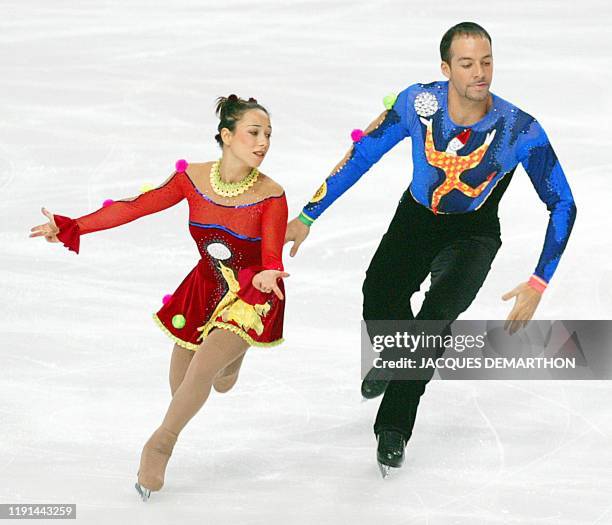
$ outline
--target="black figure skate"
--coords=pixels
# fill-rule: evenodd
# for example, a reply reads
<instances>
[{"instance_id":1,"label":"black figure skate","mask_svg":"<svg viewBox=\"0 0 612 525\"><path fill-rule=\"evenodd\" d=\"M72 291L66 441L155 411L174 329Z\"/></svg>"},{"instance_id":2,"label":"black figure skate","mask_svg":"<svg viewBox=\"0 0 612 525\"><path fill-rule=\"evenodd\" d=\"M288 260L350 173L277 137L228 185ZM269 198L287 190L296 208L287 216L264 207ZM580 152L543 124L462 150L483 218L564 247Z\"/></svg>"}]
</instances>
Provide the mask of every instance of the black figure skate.
<instances>
[{"instance_id":1,"label":"black figure skate","mask_svg":"<svg viewBox=\"0 0 612 525\"><path fill-rule=\"evenodd\" d=\"M365 401L366 400L376 398L384 393L393 374L388 370L375 368L373 367L368 372L362 382L361 387L361 393Z\"/></svg>"},{"instance_id":2,"label":"black figure skate","mask_svg":"<svg viewBox=\"0 0 612 525\"><path fill-rule=\"evenodd\" d=\"M389 475L391 468L400 468L404 460L404 450L406 445L406 441L401 433L391 430L384 430L377 434L378 443L377 452L377 458L378 464L383 480Z\"/></svg>"}]
</instances>

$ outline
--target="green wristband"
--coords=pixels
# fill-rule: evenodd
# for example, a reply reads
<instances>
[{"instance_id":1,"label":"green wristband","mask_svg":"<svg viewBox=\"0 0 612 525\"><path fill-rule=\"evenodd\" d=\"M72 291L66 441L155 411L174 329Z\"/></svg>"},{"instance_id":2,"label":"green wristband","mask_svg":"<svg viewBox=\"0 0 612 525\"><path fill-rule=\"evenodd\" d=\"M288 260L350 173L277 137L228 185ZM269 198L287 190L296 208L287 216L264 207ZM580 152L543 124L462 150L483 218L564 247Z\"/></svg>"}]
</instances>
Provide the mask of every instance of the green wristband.
<instances>
[{"instance_id":1,"label":"green wristband","mask_svg":"<svg viewBox=\"0 0 612 525\"><path fill-rule=\"evenodd\" d=\"M310 219L307 215L305 215L302 211L298 217L298 218L302 223L309 227L313 224L314 220Z\"/></svg>"}]
</instances>

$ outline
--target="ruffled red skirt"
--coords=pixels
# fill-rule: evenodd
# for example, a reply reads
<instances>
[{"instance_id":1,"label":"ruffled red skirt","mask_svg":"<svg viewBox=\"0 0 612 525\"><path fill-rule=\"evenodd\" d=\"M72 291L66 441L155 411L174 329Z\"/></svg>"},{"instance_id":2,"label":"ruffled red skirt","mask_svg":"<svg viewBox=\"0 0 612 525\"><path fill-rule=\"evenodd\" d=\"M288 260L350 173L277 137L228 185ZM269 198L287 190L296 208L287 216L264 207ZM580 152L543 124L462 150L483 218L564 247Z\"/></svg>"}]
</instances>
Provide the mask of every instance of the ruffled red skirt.
<instances>
[{"instance_id":1,"label":"ruffled red skirt","mask_svg":"<svg viewBox=\"0 0 612 525\"><path fill-rule=\"evenodd\" d=\"M252 277L263 269L260 265L260 239L250 239L244 236L238 237L222 227L213 228L209 225L198 225L190 222L190 228L200 230L191 232L204 242L197 242L203 257L181 283L168 301L153 317L161 329L180 346L195 351L213 328L227 329L241 337L252 346L274 346L283 342L282 334L284 311L284 300L280 300L274 293L263 293L252 286ZM285 290L281 279L278 286L285 296Z\"/></svg>"}]
</instances>

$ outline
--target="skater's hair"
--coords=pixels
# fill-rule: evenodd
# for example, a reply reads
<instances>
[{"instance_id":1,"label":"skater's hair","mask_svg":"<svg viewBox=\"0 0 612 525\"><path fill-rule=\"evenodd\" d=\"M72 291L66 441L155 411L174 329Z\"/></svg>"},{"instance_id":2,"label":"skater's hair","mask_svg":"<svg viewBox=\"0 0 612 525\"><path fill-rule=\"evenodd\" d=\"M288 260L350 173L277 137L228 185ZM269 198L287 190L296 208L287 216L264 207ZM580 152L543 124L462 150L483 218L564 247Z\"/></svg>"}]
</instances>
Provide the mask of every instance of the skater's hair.
<instances>
[{"instance_id":1,"label":"skater's hair","mask_svg":"<svg viewBox=\"0 0 612 525\"><path fill-rule=\"evenodd\" d=\"M450 50L453 39L457 36L477 36L488 39L489 42L492 46L492 40L488 32L481 26L473 22L462 22L457 24L446 31L440 43L440 54L442 61L450 65L451 59L451 54Z\"/></svg>"},{"instance_id":2,"label":"skater's hair","mask_svg":"<svg viewBox=\"0 0 612 525\"><path fill-rule=\"evenodd\" d=\"M269 115L268 111L252 97L247 100L240 98L236 94L232 94L227 97L218 97L216 103L216 114L220 121L218 125L218 129L219 133L215 134L215 139L222 149L224 144L220 132L224 128L228 129L233 133L237 123L247 111L254 109L260 109Z\"/></svg>"}]
</instances>

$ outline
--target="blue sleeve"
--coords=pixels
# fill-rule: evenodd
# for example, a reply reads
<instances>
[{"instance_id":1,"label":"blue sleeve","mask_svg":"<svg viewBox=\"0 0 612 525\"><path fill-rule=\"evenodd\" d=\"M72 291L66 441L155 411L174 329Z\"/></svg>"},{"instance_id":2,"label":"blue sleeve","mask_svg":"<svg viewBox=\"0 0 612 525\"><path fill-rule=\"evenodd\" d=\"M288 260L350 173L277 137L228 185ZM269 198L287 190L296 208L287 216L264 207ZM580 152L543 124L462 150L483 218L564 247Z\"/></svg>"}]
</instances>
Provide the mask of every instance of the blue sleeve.
<instances>
[{"instance_id":1,"label":"blue sleeve","mask_svg":"<svg viewBox=\"0 0 612 525\"><path fill-rule=\"evenodd\" d=\"M537 121L533 120L522 135L518 145L518 159L526 171L540 199L545 203L550 214L549 221L541 254L534 274L548 283L553 275L568 241L575 219L577 209L569 185L556 155L543 129Z\"/></svg>"},{"instance_id":2,"label":"blue sleeve","mask_svg":"<svg viewBox=\"0 0 612 525\"><path fill-rule=\"evenodd\" d=\"M308 220L313 221L319 217L334 201L359 180L362 175L388 151L405 137L409 136L408 113L408 88L399 94L392 107L386 111L366 129L363 136L356 141L341 163L326 179L302 211Z\"/></svg>"}]
</instances>

